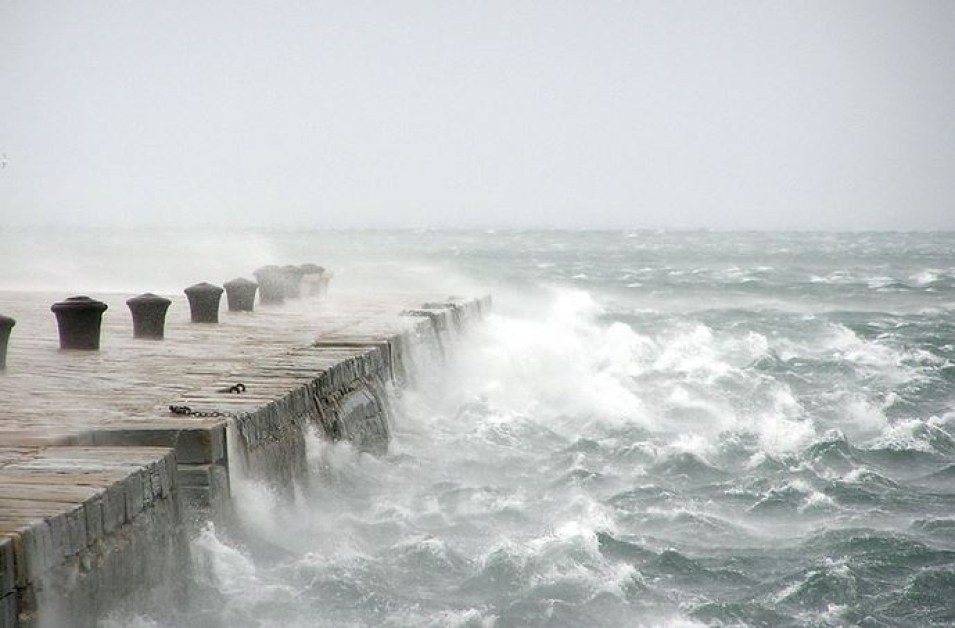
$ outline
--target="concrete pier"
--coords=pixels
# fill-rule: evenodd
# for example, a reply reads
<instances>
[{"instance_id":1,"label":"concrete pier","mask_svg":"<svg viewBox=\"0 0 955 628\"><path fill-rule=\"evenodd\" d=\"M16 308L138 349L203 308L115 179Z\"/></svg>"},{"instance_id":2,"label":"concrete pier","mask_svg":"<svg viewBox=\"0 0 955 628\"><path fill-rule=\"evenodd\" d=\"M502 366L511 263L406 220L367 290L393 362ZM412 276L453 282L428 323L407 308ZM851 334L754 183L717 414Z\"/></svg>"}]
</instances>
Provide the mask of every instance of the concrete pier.
<instances>
[{"instance_id":1,"label":"concrete pier","mask_svg":"<svg viewBox=\"0 0 955 628\"><path fill-rule=\"evenodd\" d=\"M305 434L311 428L330 439L348 439L361 451L385 452L390 434L386 389L409 377L411 354L429 348L442 352L453 334L489 309L489 299L452 299L402 295L297 300L251 312L221 312L219 325L192 325L185 296L172 294L163 342L133 338L132 318L124 303L132 294L89 294L107 305L99 352L61 351L49 306L64 295L0 292L0 310L17 319L17 332L9 345L6 371L0 373L0 627L56 625L91 625L106 611L124 604L139 608L172 603L184 593L166 585L188 567L188 533L195 522L207 519L227 521L231 514L230 476L239 465L253 477L268 480L291 495L294 481L305 481ZM155 599L159 590L170 599Z\"/></svg>"}]
</instances>

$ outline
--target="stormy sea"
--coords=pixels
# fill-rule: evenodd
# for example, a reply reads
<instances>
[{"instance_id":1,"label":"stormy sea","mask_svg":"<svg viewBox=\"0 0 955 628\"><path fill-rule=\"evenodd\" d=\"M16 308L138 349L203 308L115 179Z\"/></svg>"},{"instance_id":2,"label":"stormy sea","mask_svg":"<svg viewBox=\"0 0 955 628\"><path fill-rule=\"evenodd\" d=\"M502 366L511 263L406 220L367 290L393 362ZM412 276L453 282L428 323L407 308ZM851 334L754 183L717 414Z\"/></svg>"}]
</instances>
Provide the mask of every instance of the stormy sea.
<instances>
[{"instance_id":1,"label":"stormy sea","mask_svg":"<svg viewBox=\"0 0 955 628\"><path fill-rule=\"evenodd\" d=\"M222 274L272 261L317 262L335 271L332 290L426 287L452 294L493 293L494 311L440 359L420 359L412 386L393 391L393 437L388 454L377 458L313 436L309 441L310 480L288 504L268 487L238 477L232 489L249 541L236 540L207 525L192 543L195 579L189 604L164 616L125 612L104 620L104 626L495 626L945 626L955 624L955 234L659 231L237 231L207 235L133 230L77 240L75 233L30 238L3 236L36 264L14 263L7 282L58 287L69 276L88 276L97 288L177 290L197 278L191 268Z\"/></svg>"}]
</instances>

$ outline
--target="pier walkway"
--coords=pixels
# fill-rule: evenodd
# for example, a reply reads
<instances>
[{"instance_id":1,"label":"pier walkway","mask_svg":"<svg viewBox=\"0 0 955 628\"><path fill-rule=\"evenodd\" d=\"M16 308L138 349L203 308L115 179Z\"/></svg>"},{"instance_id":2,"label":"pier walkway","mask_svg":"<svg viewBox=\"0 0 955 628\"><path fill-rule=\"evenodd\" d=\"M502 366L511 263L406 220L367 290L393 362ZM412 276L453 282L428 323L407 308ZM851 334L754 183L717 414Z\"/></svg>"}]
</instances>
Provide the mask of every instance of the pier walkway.
<instances>
[{"instance_id":1,"label":"pier walkway","mask_svg":"<svg viewBox=\"0 0 955 628\"><path fill-rule=\"evenodd\" d=\"M185 552L183 504L209 508L228 497L229 449L240 450L246 466L269 478L289 481L304 458L302 431L312 424L331 437L349 438L374 450L387 435L378 387L404 377L408 348L426 335L440 343L442 331L481 314L487 300L450 299L445 295L375 294L296 299L272 306L257 304L254 312L227 312L224 295L218 324L192 323L184 295L165 295L173 301L167 315L164 340L134 339L126 294L87 294L106 303L99 351L61 351L51 304L72 295L0 291L0 313L17 319L9 343L6 371L0 371L0 627L40 625L39 612L70 616L70 625L85 625L120 600L144 598L136 603L149 604L149 587L181 567ZM170 405L187 406L192 414L184 416L170 412ZM244 385L241 394L228 391L237 382Z\"/></svg>"}]
</instances>

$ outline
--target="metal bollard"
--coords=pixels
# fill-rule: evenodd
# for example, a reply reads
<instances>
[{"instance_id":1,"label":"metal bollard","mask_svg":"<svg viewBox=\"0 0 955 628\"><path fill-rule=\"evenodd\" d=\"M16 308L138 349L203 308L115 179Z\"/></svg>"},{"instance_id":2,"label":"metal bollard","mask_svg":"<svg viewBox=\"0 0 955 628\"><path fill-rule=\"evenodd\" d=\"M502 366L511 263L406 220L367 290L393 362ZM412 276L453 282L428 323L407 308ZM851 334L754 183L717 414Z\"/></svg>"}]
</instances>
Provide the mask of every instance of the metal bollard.
<instances>
[{"instance_id":1,"label":"metal bollard","mask_svg":"<svg viewBox=\"0 0 955 628\"><path fill-rule=\"evenodd\" d=\"M172 300L150 293L145 293L125 301L131 312L133 320L133 333L135 338L162 340L164 336L164 327L166 313Z\"/></svg>"},{"instance_id":2,"label":"metal bollard","mask_svg":"<svg viewBox=\"0 0 955 628\"><path fill-rule=\"evenodd\" d=\"M318 296L322 294L324 268L315 264L309 263L299 265L299 269L303 276L302 281L302 287L306 296Z\"/></svg>"},{"instance_id":3,"label":"metal bollard","mask_svg":"<svg viewBox=\"0 0 955 628\"><path fill-rule=\"evenodd\" d=\"M17 323L14 319L0 314L0 371L5 370L6 366L7 347L12 328Z\"/></svg>"},{"instance_id":4,"label":"metal bollard","mask_svg":"<svg viewBox=\"0 0 955 628\"><path fill-rule=\"evenodd\" d=\"M103 312L108 308L106 304L86 296L74 296L52 305L51 310L56 315L61 349L98 350L100 343L100 332Z\"/></svg>"},{"instance_id":5,"label":"metal bollard","mask_svg":"<svg viewBox=\"0 0 955 628\"><path fill-rule=\"evenodd\" d=\"M284 280L284 274L281 268L273 265L268 265L255 270L253 274L258 282L259 288L259 297L261 303L283 303L285 295Z\"/></svg>"},{"instance_id":6,"label":"metal bollard","mask_svg":"<svg viewBox=\"0 0 955 628\"><path fill-rule=\"evenodd\" d=\"M292 265L287 265L282 268L285 281L285 298L299 298L301 291L301 284L304 273L298 266Z\"/></svg>"},{"instance_id":7,"label":"metal bollard","mask_svg":"<svg viewBox=\"0 0 955 628\"><path fill-rule=\"evenodd\" d=\"M223 288L206 282L202 282L189 287L184 290L189 302L192 322L197 323L218 323L218 311Z\"/></svg>"},{"instance_id":8,"label":"metal bollard","mask_svg":"<svg viewBox=\"0 0 955 628\"><path fill-rule=\"evenodd\" d=\"M244 278L236 278L223 284L226 292L229 311L253 311L255 296L259 284Z\"/></svg>"}]
</instances>

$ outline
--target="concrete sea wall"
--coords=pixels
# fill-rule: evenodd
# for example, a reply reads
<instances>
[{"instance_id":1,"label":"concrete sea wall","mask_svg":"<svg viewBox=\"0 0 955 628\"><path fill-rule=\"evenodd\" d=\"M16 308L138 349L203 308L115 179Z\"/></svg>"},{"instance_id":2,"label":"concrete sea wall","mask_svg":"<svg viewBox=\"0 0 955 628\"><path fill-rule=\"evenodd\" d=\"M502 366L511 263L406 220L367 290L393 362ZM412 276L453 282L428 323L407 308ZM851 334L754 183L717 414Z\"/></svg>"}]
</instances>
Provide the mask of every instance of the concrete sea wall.
<instances>
[{"instance_id":1,"label":"concrete sea wall","mask_svg":"<svg viewBox=\"0 0 955 628\"><path fill-rule=\"evenodd\" d=\"M0 559L3 587L1 624L5 626L35 625L39 620L38 610L43 609L43 625L80 625L100 616L120 600L146 609L161 601L149 599L157 587L176 597L184 592L167 589L185 583L178 577L188 560L188 545L176 490L176 462L172 450L137 447L110 448L54 447L34 450L3 450L6 463L0 471L0 510L3 516L0 531Z\"/></svg>"},{"instance_id":2,"label":"concrete sea wall","mask_svg":"<svg viewBox=\"0 0 955 628\"><path fill-rule=\"evenodd\" d=\"M110 306L103 327L103 345L98 352L58 351L50 326L47 295L0 293L0 310L18 319L9 347L7 368L0 380L0 626L91 626L108 612L120 608L143 609L184 602L189 564L189 536L207 519L226 526L234 519L229 479L237 472L267 482L292 497L294 484L308 481L304 442L310 429L327 439L350 441L358 450L380 455L387 450L391 428L388 389L409 383L416 354L442 355L463 328L482 317L490 306L489 298L432 300L405 295L369 298L303 300L254 312L228 313L218 325L189 323L182 298L174 297L164 342L130 339L129 317L122 306L123 295L99 295Z\"/></svg>"}]
</instances>

